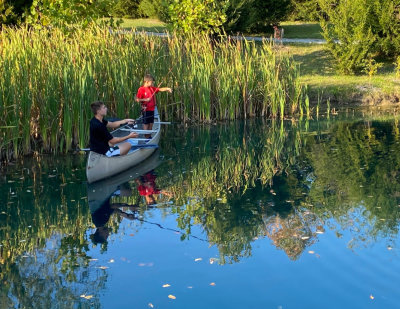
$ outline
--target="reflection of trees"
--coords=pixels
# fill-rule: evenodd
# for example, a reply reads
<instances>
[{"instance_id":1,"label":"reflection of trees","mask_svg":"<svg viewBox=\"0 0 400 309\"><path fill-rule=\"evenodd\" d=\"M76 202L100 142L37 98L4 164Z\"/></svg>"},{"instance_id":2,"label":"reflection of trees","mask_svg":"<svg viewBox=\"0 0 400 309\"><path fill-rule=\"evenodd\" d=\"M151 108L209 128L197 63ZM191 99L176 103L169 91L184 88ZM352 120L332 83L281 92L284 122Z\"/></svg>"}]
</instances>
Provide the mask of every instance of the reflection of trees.
<instances>
[{"instance_id":1,"label":"reflection of trees","mask_svg":"<svg viewBox=\"0 0 400 309\"><path fill-rule=\"evenodd\" d=\"M189 236L192 224L201 224L207 233L209 241L218 247L222 262L236 262L242 257L251 255L251 243L256 237L265 236L264 223L263 219L270 199L274 198L268 187L272 182L273 177L280 174L287 169L294 163L299 152L300 138L296 128L293 124L280 122L259 122L251 125L237 123L225 126L200 128L195 131L187 132L186 140L195 140L197 150L189 156L186 155L188 144L180 148L171 148L167 145L162 149L166 152L170 151L177 160L165 166L166 171L160 171L161 175L168 174L169 169L183 171L171 175L172 179L164 179L168 188L173 194L177 206L174 210L178 215L178 224Z\"/></svg>"},{"instance_id":2,"label":"reflection of trees","mask_svg":"<svg viewBox=\"0 0 400 309\"><path fill-rule=\"evenodd\" d=\"M76 283L82 282L93 286L93 291L100 287L104 279L102 275L92 276L88 268L88 242L85 232L87 228L91 224L86 205L86 188L77 186L76 182L80 182L85 179L84 171L75 167L82 167L82 157L65 160L61 157L62 164L57 164L52 157L51 163L45 159L32 159L37 161L33 162L29 159L18 168L19 173L11 175L6 179L12 183L6 186L7 191L2 193L6 203L0 203L1 218L0 223L0 287L0 298L2 303L23 307L49 308L56 303L65 302L65 308L69 304L80 300ZM54 248L47 250L48 242L55 243ZM24 169L24 164L29 167Z\"/></svg>"},{"instance_id":3,"label":"reflection of trees","mask_svg":"<svg viewBox=\"0 0 400 309\"><path fill-rule=\"evenodd\" d=\"M346 122L308 121L294 124L269 122L245 125L235 124L216 127L200 128L187 132L182 147L170 148L166 144L164 151L174 153L177 162L170 162L161 174L167 174L169 170L182 171L170 175L170 179L164 179L165 184L174 194L179 226L189 234L192 224L201 224L207 233L210 242L218 246L223 261L231 262L251 254L251 242L256 237L267 236L292 259L296 259L305 248L316 241L316 234L322 230L322 222L333 218L342 228L351 230L355 238L363 242L375 240L378 235L383 237L398 234L400 194L399 180L400 148L399 133L396 122ZM187 157L191 140L195 141L196 153ZM287 211L282 209L285 200L290 200ZM180 138L176 136L170 140Z\"/></svg>"},{"instance_id":4,"label":"reflection of trees","mask_svg":"<svg viewBox=\"0 0 400 309\"><path fill-rule=\"evenodd\" d=\"M312 209L322 218L333 218L344 228L349 228L353 233L354 237L363 242L373 240L380 236L384 237L397 234L400 215L399 209L400 199L400 176L399 172L400 164L400 142L397 122L343 122L333 125L330 134L321 135L317 138L307 138L304 154L311 168L307 174L308 180L303 181L310 187L308 195L308 202L316 206Z\"/></svg>"}]
</instances>

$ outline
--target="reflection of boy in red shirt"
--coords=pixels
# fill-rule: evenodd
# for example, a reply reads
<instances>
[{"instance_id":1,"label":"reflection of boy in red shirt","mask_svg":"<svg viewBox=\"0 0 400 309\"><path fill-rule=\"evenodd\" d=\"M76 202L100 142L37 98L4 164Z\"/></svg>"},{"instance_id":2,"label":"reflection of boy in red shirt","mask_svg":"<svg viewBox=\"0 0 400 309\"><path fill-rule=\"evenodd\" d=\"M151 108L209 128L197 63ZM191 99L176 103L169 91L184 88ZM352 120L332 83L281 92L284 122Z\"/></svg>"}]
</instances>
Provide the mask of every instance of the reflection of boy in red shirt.
<instances>
[{"instance_id":1,"label":"reflection of boy in red shirt","mask_svg":"<svg viewBox=\"0 0 400 309\"><path fill-rule=\"evenodd\" d=\"M136 97L137 102L141 103L143 122L144 126L143 127L144 130L151 130L153 126L154 120L154 113L156 102L155 94L159 92L163 92L168 91L166 92L172 93L172 89L167 87L163 88L154 87L154 78L150 74L146 74L144 78L144 84L138 90ZM145 136L150 138L150 135Z\"/></svg>"},{"instance_id":2,"label":"reflection of boy in red shirt","mask_svg":"<svg viewBox=\"0 0 400 309\"><path fill-rule=\"evenodd\" d=\"M156 177L154 171L153 171L141 176L140 179L136 179L137 187L139 194L145 198L147 204L149 205L154 204L156 203L155 199L153 195L156 194L164 194L169 196L169 193L166 192L157 188L155 183Z\"/></svg>"}]
</instances>

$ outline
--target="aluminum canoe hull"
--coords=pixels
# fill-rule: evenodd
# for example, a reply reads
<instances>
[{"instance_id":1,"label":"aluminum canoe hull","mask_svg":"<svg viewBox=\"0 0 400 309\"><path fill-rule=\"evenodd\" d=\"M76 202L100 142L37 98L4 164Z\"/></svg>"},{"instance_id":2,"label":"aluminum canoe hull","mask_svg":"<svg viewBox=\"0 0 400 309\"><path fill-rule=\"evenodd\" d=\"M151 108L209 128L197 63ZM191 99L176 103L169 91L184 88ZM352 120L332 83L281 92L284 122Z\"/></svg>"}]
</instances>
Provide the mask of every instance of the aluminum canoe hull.
<instances>
[{"instance_id":1,"label":"aluminum canoe hull","mask_svg":"<svg viewBox=\"0 0 400 309\"><path fill-rule=\"evenodd\" d=\"M157 148L139 148L126 155L120 156L110 157L90 151L88 157L86 168L87 180L89 184L118 174L140 163L151 155ZM158 115L155 118L155 122L153 126L153 130L157 131L146 144L159 144L161 133L161 126L158 122L160 121ZM112 136L113 132L111 132Z\"/></svg>"}]
</instances>

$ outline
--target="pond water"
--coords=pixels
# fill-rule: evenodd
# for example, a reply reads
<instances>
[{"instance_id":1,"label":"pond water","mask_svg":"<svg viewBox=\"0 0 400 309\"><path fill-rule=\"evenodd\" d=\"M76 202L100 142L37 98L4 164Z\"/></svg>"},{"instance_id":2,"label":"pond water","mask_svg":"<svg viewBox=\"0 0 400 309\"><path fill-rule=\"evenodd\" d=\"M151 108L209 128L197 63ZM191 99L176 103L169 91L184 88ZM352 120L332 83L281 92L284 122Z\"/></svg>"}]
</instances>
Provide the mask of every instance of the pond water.
<instances>
[{"instance_id":1,"label":"pond water","mask_svg":"<svg viewBox=\"0 0 400 309\"><path fill-rule=\"evenodd\" d=\"M0 171L0 308L343 308L398 308L400 296L399 222L400 218L400 135L398 119L364 115L360 117L340 114L334 118L305 121L244 121L187 128L175 125L165 127L159 149L149 160L115 177L90 185L85 182L85 155L45 156L26 158Z\"/></svg>"}]
</instances>

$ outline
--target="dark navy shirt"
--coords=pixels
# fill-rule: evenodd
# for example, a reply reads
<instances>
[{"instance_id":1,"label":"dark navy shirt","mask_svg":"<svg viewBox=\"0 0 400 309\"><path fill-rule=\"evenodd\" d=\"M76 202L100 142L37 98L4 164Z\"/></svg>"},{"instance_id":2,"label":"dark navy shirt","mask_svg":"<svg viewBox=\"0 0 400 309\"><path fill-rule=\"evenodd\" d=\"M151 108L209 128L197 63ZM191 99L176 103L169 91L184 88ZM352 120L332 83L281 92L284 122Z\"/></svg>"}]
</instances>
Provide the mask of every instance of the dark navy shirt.
<instances>
[{"instance_id":1,"label":"dark navy shirt","mask_svg":"<svg viewBox=\"0 0 400 309\"><path fill-rule=\"evenodd\" d=\"M108 122L109 121L107 121L103 119L101 123L97 118L93 117L90 122L90 150L104 155L109 149L110 148L108 143L113 137L108 130L106 126Z\"/></svg>"}]
</instances>

